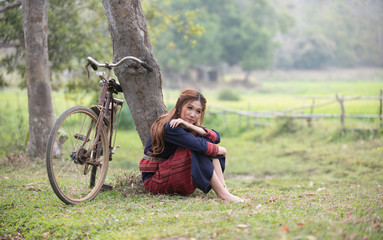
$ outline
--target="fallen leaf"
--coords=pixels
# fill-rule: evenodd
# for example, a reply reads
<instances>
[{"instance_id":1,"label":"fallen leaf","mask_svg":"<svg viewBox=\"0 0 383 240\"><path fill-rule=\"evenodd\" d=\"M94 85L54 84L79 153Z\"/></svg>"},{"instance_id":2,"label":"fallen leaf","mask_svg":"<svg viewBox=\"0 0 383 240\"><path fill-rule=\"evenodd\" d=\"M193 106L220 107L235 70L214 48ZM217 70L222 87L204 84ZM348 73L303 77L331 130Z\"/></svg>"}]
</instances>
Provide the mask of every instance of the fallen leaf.
<instances>
[{"instance_id":1,"label":"fallen leaf","mask_svg":"<svg viewBox=\"0 0 383 240\"><path fill-rule=\"evenodd\" d=\"M301 226L306 225L303 223L296 223L296 225Z\"/></svg>"},{"instance_id":2,"label":"fallen leaf","mask_svg":"<svg viewBox=\"0 0 383 240\"><path fill-rule=\"evenodd\" d=\"M241 228L247 228L249 226L244 224L240 224L236 227Z\"/></svg>"},{"instance_id":3,"label":"fallen leaf","mask_svg":"<svg viewBox=\"0 0 383 240\"><path fill-rule=\"evenodd\" d=\"M46 238L50 233L51 232L47 232L43 233L43 238Z\"/></svg>"},{"instance_id":4,"label":"fallen leaf","mask_svg":"<svg viewBox=\"0 0 383 240\"><path fill-rule=\"evenodd\" d=\"M315 191L319 192L325 190L325 188L319 188Z\"/></svg>"},{"instance_id":5,"label":"fallen leaf","mask_svg":"<svg viewBox=\"0 0 383 240\"><path fill-rule=\"evenodd\" d=\"M310 188L311 187L315 184L311 181L309 183Z\"/></svg>"},{"instance_id":6,"label":"fallen leaf","mask_svg":"<svg viewBox=\"0 0 383 240\"><path fill-rule=\"evenodd\" d=\"M41 189L37 189L33 187L31 187L26 190L31 191L37 192L42 190Z\"/></svg>"},{"instance_id":7,"label":"fallen leaf","mask_svg":"<svg viewBox=\"0 0 383 240\"><path fill-rule=\"evenodd\" d=\"M289 232L289 228L286 226L284 226L280 227L284 230L285 230L286 234L287 233Z\"/></svg>"}]
</instances>

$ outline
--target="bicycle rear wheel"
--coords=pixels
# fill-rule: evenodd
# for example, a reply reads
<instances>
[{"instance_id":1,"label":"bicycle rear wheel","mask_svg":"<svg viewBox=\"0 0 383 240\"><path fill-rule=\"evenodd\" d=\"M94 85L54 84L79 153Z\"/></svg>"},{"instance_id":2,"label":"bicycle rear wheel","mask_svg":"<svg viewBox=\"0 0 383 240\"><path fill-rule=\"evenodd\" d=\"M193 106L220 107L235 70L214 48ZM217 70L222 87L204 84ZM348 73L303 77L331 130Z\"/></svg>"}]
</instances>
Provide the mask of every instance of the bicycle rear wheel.
<instances>
[{"instance_id":1,"label":"bicycle rear wheel","mask_svg":"<svg viewBox=\"0 0 383 240\"><path fill-rule=\"evenodd\" d=\"M99 139L95 139L97 129L96 125L98 117L91 109L81 106L77 106L69 109L62 113L55 123L50 133L47 146L46 161L48 177L51 185L56 195L66 204L77 204L86 201L92 200L99 192L105 180L109 164L108 141L104 130L102 128Z\"/></svg>"}]
</instances>

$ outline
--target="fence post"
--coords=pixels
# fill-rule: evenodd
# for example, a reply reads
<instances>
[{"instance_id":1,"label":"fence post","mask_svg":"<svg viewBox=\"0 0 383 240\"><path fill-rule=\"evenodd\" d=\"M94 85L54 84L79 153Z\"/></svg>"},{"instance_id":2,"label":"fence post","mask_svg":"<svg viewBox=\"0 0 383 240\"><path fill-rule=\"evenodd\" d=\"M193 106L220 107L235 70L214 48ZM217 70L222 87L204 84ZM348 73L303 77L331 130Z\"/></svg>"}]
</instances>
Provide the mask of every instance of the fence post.
<instances>
[{"instance_id":1,"label":"fence post","mask_svg":"<svg viewBox=\"0 0 383 240\"><path fill-rule=\"evenodd\" d=\"M308 126L311 127L312 127L312 117L314 109L315 103L315 98L312 99L312 104L310 110L310 117L307 118Z\"/></svg>"},{"instance_id":2,"label":"fence post","mask_svg":"<svg viewBox=\"0 0 383 240\"><path fill-rule=\"evenodd\" d=\"M382 105L383 95L383 91L381 88L380 93L380 107L379 114L380 124L380 128L382 128L383 126L382 117L383 103Z\"/></svg>"},{"instance_id":3,"label":"fence post","mask_svg":"<svg viewBox=\"0 0 383 240\"><path fill-rule=\"evenodd\" d=\"M342 113L341 114L341 124L342 128L344 128L344 124L345 112L344 104L344 100L343 98L339 98L338 95L339 94L336 94L336 98L337 100L340 104Z\"/></svg>"},{"instance_id":4,"label":"fence post","mask_svg":"<svg viewBox=\"0 0 383 240\"><path fill-rule=\"evenodd\" d=\"M250 120L250 116L248 115L247 117L246 130L249 130ZM250 103L248 103L248 110L247 108L249 114L250 112Z\"/></svg>"},{"instance_id":5,"label":"fence post","mask_svg":"<svg viewBox=\"0 0 383 240\"><path fill-rule=\"evenodd\" d=\"M222 112L224 113L224 119L226 128L228 128L228 122L227 115L226 111Z\"/></svg>"},{"instance_id":6,"label":"fence post","mask_svg":"<svg viewBox=\"0 0 383 240\"><path fill-rule=\"evenodd\" d=\"M238 127L240 130L241 126L241 113L238 113ZM239 110L242 111L242 109Z\"/></svg>"}]
</instances>

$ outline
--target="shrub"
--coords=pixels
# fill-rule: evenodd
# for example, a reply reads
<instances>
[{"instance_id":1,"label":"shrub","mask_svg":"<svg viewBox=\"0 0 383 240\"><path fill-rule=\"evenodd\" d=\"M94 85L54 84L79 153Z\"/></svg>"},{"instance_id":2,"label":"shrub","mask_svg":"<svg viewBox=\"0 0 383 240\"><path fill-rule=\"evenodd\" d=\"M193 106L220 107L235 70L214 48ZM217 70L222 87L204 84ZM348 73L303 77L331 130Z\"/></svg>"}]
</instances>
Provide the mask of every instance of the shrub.
<instances>
[{"instance_id":1,"label":"shrub","mask_svg":"<svg viewBox=\"0 0 383 240\"><path fill-rule=\"evenodd\" d=\"M240 98L237 93L236 93L229 89L224 89L226 90L222 90L219 94L218 98L219 100L228 101L239 101L240 99Z\"/></svg>"},{"instance_id":2,"label":"shrub","mask_svg":"<svg viewBox=\"0 0 383 240\"><path fill-rule=\"evenodd\" d=\"M135 129L135 127L131 113L129 108L126 103L126 106L124 106L121 112L121 114L119 124L119 129L129 130L134 129Z\"/></svg>"}]
</instances>

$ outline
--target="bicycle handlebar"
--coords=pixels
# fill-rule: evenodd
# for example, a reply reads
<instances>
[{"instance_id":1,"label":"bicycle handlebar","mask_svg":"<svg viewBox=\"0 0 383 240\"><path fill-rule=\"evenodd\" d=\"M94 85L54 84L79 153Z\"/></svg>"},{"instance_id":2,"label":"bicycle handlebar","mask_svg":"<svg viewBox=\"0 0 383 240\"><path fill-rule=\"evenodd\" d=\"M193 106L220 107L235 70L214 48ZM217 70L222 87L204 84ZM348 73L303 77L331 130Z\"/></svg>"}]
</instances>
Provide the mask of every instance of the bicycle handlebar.
<instances>
[{"instance_id":1,"label":"bicycle handlebar","mask_svg":"<svg viewBox=\"0 0 383 240\"><path fill-rule=\"evenodd\" d=\"M135 57L131 56L126 56L116 63L112 64L107 63L103 64L101 64L91 57L88 57L87 59L91 66L95 71L99 68L97 67L113 68L118 66L127 60L132 60L139 64L150 72L154 71L153 70L153 69L150 65L139 59Z\"/></svg>"}]
</instances>

